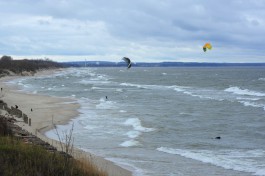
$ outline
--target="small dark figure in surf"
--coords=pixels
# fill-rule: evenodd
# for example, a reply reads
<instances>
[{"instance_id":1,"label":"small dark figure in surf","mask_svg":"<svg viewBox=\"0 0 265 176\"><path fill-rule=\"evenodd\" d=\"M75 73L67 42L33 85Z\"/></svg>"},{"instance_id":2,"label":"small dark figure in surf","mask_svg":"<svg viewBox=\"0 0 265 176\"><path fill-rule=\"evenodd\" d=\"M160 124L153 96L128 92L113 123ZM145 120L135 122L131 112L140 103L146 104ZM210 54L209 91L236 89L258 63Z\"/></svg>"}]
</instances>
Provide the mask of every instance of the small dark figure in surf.
<instances>
[{"instance_id":1,"label":"small dark figure in surf","mask_svg":"<svg viewBox=\"0 0 265 176\"><path fill-rule=\"evenodd\" d=\"M109 97L105 96L106 100L108 100L108 98Z\"/></svg>"},{"instance_id":2,"label":"small dark figure in surf","mask_svg":"<svg viewBox=\"0 0 265 176\"><path fill-rule=\"evenodd\" d=\"M33 111L32 107L31 109L31 113Z\"/></svg>"},{"instance_id":3,"label":"small dark figure in surf","mask_svg":"<svg viewBox=\"0 0 265 176\"><path fill-rule=\"evenodd\" d=\"M3 89L1 86L1 93Z\"/></svg>"},{"instance_id":4,"label":"small dark figure in surf","mask_svg":"<svg viewBox=\"0 0 265 176\"><path fill-rule=\"evenodd\" d=\"M222 137L219 136L215 137L215 139L222 139L220 138Z\"/></svg>"},{"instance_id":5,"label":"small dark figure in surf","mask_svg":"<svg viewBox=\"0 0 265 176\"><path fill-rule=\"evenodd\" d=\"M18 106L16 105L15 104L15 108L18 109Z\"/></svg>"}]
</instances>

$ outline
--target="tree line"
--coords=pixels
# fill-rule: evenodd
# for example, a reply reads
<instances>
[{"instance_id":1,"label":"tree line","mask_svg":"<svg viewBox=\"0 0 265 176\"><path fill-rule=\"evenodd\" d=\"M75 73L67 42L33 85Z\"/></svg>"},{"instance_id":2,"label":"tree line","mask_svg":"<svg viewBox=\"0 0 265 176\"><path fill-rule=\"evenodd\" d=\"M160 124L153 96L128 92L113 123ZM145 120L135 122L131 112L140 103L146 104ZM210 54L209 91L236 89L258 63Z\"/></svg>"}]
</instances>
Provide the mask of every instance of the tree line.
<instances>
[{"instance_id":1,"label":"tree line","mask_svg":"<svg viewBox=\"0 0 265 176\"><path fill-rule=\"evenodd\" d=\"M6 73L6 69L7 70L14 72L16 74L20 74L25 71L28 72L35 72L42 69L59 68L63 67L63 65L61 64L48 59L43 60L43 59L30 60L28 59L18 60L14 60L11 56L7 56L5 55L0 58L0 74L2 73Z\"/></svg>"}]
</instances>

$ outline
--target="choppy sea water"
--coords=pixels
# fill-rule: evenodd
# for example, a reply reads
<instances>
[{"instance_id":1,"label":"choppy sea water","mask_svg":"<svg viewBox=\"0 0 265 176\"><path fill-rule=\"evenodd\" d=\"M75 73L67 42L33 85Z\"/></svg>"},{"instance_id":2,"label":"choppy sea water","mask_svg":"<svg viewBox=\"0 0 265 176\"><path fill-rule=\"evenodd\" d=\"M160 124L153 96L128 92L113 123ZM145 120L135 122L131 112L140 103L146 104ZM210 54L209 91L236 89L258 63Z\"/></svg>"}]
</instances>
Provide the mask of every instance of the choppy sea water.
<instances>
[{"instance_id":1,"label":"choppy sea water","mask_svg":"<svg viewBox=\"0 0 265 176\"><path fill-rule=\"evenodd\" d=\"M177 68L132 68L128 70L124 68L71 68L60 71L54 75L35 77L28 77L13 81L13 83L19 85L22 90L34 93L62 97L73 97L81 105L80 116L70 122L74 124L74 140L75 146L104 157L132 170L138 176L213 175L265 175L265 67L242 68L238 67L210 68ZM58 138L54 131L50 131L45 134L51 138ZM72 126L68 125L58 127L62 132ZM222 139L214 139L219 136Z\"/></svg>"}]
</instances>

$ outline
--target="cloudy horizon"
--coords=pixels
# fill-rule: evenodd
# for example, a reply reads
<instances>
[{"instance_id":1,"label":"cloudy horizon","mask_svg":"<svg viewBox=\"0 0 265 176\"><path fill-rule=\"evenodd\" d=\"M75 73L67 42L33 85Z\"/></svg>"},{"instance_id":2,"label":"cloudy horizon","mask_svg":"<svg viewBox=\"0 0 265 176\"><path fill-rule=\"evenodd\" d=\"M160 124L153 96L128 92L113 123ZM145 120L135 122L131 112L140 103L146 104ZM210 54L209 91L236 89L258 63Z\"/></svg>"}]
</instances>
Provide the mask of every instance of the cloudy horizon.
<instances>
[{"instance_id":1,"label":"cloudy horizon","mask_svg":"<svg viewBox=\"0 0 265 176\"><path fill-rule=\"evenodd\" d=\"M181 62L236 62L240 63L251 62L265 62L265 1L261 0L243 1L245 0L222 1L200 0L137 0L133 1L123 0L114 0L110 1L102 0L31 0L0 0L1 9L0 14L0 55L9 55L16 59L29 58L27 59L48 58L58 61L99 60L119 62L123 56L129 57L136 62L160 62L164 61ZM211 51L203 52L202 47L206 42L210 42L213 47Z\"/></svg>"}]
</instances>

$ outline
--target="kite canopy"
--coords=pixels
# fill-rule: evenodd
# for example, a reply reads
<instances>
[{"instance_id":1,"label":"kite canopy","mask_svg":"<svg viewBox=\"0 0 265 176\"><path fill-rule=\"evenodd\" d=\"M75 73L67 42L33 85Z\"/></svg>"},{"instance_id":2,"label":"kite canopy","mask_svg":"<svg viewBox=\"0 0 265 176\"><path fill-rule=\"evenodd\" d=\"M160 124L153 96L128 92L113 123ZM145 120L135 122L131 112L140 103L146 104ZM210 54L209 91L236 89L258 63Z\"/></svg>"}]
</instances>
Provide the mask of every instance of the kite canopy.
<instances>
[{"instance_id":1,"label":"kite canopy","mask_svg":"<svg viewBox=\"0 0 265 176\"><path fill-rule=\"evenodd\" d=\"M207 49L210 50L212 49L212 45L210 43L206 43L203 47L203 51L206 52Z\"/></svg>"},{"instance_id":2,"label":"kite canopy","mask_svg":"<svg viewBox=\"0 0 265 176\"><path fill-rule=\"evenodd\" d=\"M131 66L131 60L129 58L125 57L121 58L127 63L127 68L128 70Z\"/></svg>"}]
</instances>

